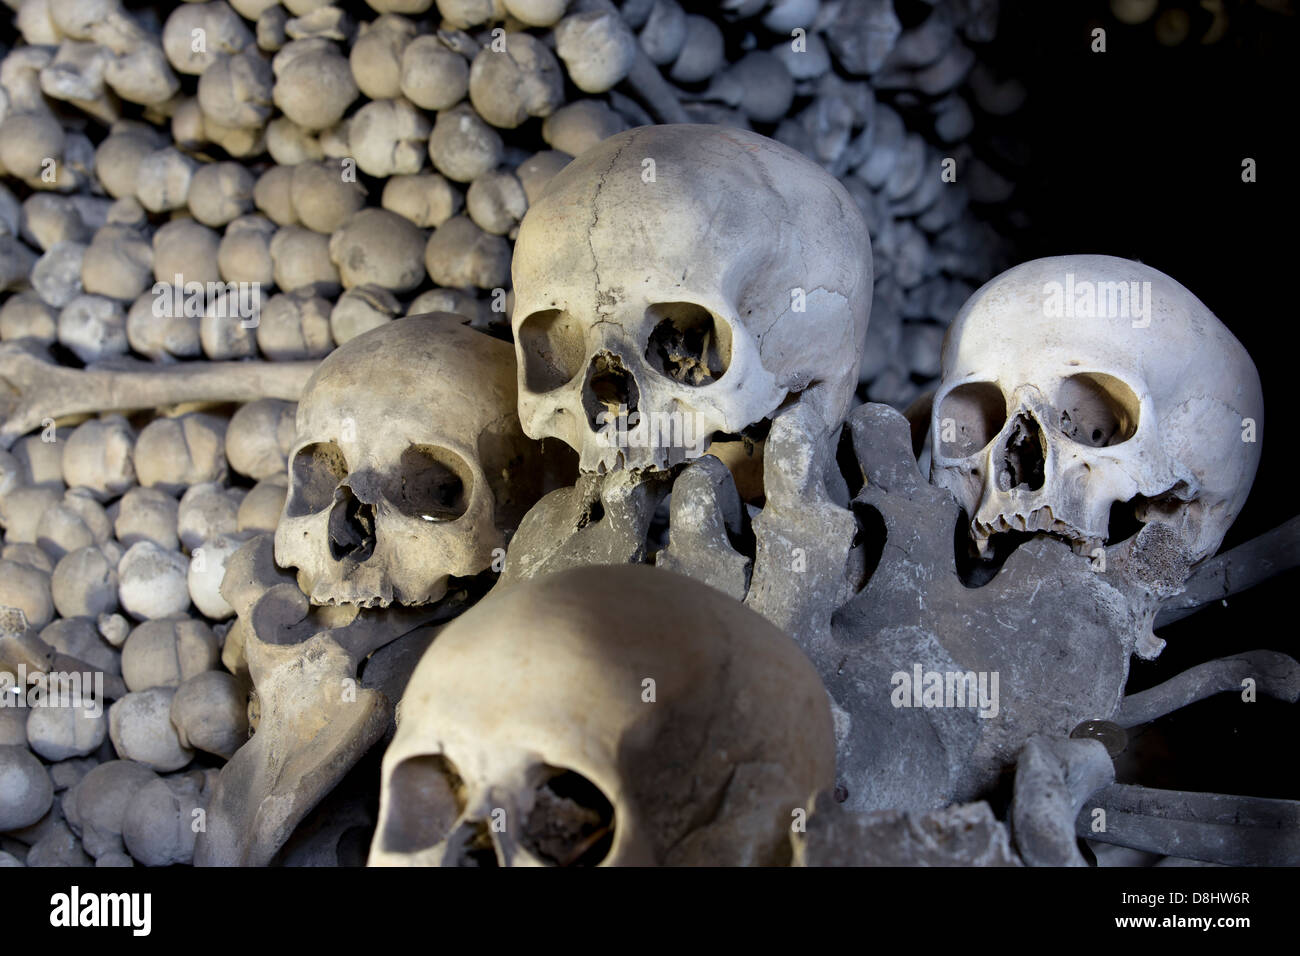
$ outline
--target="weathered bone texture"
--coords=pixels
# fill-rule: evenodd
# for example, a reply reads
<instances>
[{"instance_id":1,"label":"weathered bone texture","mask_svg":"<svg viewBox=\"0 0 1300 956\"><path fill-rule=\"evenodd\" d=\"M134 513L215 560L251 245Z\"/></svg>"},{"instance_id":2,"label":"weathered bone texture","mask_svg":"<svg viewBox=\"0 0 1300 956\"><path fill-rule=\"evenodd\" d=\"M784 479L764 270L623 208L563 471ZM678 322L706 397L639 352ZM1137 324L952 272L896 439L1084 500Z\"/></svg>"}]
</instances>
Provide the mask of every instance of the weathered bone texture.
<instances>
[{"instance_id":1,"label":"weathered bone texture","mask_svg":"<svg viewBox=\"0 0 1300 956\"><path fill-rule=\"evenodd\" d=\"M292 582L292 575L274 566L272 536L266 534L252 539L230 559L221 591L245 624L243 652L257 698L257 731L222 768L210 802L207 832L199 834L194 853L195 865L267 865L311 808L328 793L382 734L391 720L391 704L381 693L358 685L357 666L370 653L458 606L454 600L432 608L393 608L381 613L350 606L314 608Z\"/></svg>"},{"instance_id":2,"label":"weathered bone texture","mask_svg":"<svg viewBox=\"0 0 1300 956\"><path fill-rule=\"evenodd\" d=\"M1175 527L1183 541L1189 567L1213 554L1248 496L1259 459L1264 407L1258 373L1243 347L1207 308L1179 283L1147 265L1113 257L1089 255L1046 258L1019 265L990 281L970 298L952 324L943 352L941 381L931 413L932 480L951 491L966 510L977 548L987 555L993 534L1009 531L1045 531L1067 538L1081 553L1091 554L1111 537L1108 525L1112 505L1137 499L1136 518Z\"/></svg>"},{"instance_id":3,"label":"weathered bone texture","mask_svg":"<svg viewBox=\"0 0 1300 956\"><path fill-rule=\"evenodd\" d=\"M1185 566L1176 560L1182 544L1173 528L1153 522L1128 541L1106 549L1104 566L1040 535L1016 549L987 584L970 588L958 574L953 535L961 510L948 493L924 482L911 455L909 426L903 416L881 405L864 405L849 417L853 446L864 472L854 507L873 537L880 554L865 586L836 615L831 640L808 649L850 724L841 746L840 774L851 807L934 806L980 794L1013 765L1024 742L1036 734L1063 738L1083 720L1111 718L1120 701L1132 653L1151 638L1150 627L1161 596L1180 587ZM983 719L973 707L895 707L889 698L893 675L919 667L924 671L998 674L1000 695L998 714ZM903 750L889 744L902 738L914 742Z\"/></svg>"},{"instance_id":4,"label":"weathered bone texture","mask_svg":"<svg viewBox=\"0 0 1300 956\"><path fill-rule=\"evenodd\" d=\"M373 865L461 865L492 860L501 865L614 865L767 864L788 862L792 813L832 780L834 759L830 710L815 672L790 638L718 591L666 571L634 566L591 566L568 570L498 591L443 630L415 670L400 709L397 734L385 754L380 819L369 861ZM611 628L597 595L643 611Z\"/></svg>"},{"instance_id":5,"label":"weathered bone texture","mask_svg":"<svg viewBox=\"0 0 1300 956\"><path fill-rule=\"evenodd\" d=\"M673 505L672 538L657 562L696 575L751 605L794 636L829 627L831 613L850 596L843 570L856 530L842 480L828 488L825 476L835 474L834 439L852 390L869 308L870 255L862 221L828 176L767 139L717 127L673 126L627 132L606 140L555 176L522 223L514 267L521 416L530 435L560 438L579 451L583 472L630 469L605 481L584 474L577 488L556 493L521 526L503 582L582 563L645 561L650 521L668 486L646 473L701 454L715 432L735 433L773 418L764 463L766 506L754 523L756 557L738 554L727 539L744 533L739 499L725 470L696 461L685 470ZM626 416L626 436L610 434L620 415ZM691 243L674 241L682 220Z\"/></svg>"},{"instance_id":6,"label":"weathered bone texture","mask_svg":"<svg viewBox=\"0 0 1300 956\"><path fill-rule=\"evenodd\" d=\"M777 412L757 460L762 469L763 509L748 519L731 473L713 454L691 461L670 476L650 471L580 477L577 497L551 496L526 516L511 547L502 581L507 582L577 563L635 561L647 561L697 578L743 601L805 645L828 633L833 612L851 597L852 568L862 556L852 548L858 530L833 455L837 429L828 428L813 405L797 403ZM666 548L655 551L648 536L655 509L670 490L673 494ZM751 547L743 543L747 534L754 539Z\"/></svg>"},{"instance_id":7,"label":"weathered bone texture","mask_svg":"<svg viewBox=\"0 0 1300 956\"><path fill-rule=\"evenodd\" d=\"M732 541L743 533L743 506L728 468L713 455L707 455L688 465L673 482L668 545L653 557L656 566L695 578L738 600L743 600L749 587L753 561L733 548Z\"/></svg>"},{"instance_id":8,"label":"weathered bone texture","mask_svg":"<svg viewBox=\"0 0 1300 956\"><path fill-rule=\"evenodd\" d=\"M127 689L120 674L102 666L98 667L51 645L32 627L21 609L7 606L0 606L0 671L16 675L22 666L30 676L44 675L52 671L64 673L85 673L99 671L104 672L104 696L113 701L126 695Z\"/></svg>"},{"instance_id":9,"label":"weathered bone texture","mask_svg":"<svg viewBox=\"0 0 1300 956\"><path fill-rule=\"evenodd\" d=\"M238 614L241 651L260 706L256 732L223 769L211 803L211 826L195 850L196 863L268 863L303 817L381 736L392 721L389 700L375 685L401 693L401 663L382 669L362 687L356 673L362 659L421 625L453 616L465 605L465 591L447 592L450 581L484 572L548 477L535 445L523 437L515 415L512 352L508 345L467 327L462 316L439 314L399 319L352 339L323 362L300 401L285 510L274 537L261 535L228 561L221 593Z\"/></svg>"},{"instance_id":10,"label":"weathered bone texture","mask_svg":"<svg viewBox=\"0 0 1300 956\"><path fill-rule=\"evenodd\" d=\"M904 405L939 374L942 326L998 268L1000 243L967 203L1003 205L1013 186L963 143L979 115L1008 115L1025 90L980 62L968 45L992 38L996 4L937 0L895 14L892 0L731 0L688 14L674 0L371 0L375 9L410 13L355 25L349 13L318 0L180 4L159 36L148 9L127 12L114 0L9 0L26 44L0 63L0 171L20 184L22 202L0 185L0 444L67 416L198 401L296 400L315 363L57 368L43 348L94 364L128 350L158 363L261 354L272 359L317 359L392 316L447 309L502 334L515 306L509 248L528 206L572 159L653 120L754 125L808 159L800 172L721 194L754 164L683 149L687 210L644 241L688 258L721 226L737 252L727 269L686 261L692 289L701 273L731 308L736 328L799 328L827 311L794 271L861 269L854 231L777 213L803 234L797 246L759 214L821 177L871 230L872 319L857 376L872 400ZM230 576L239 616L217 587L248 534L273 531L288 498L287 445L257 425L265 401L240 411L226 430L225 409L170 409L147 427L143 418L97 418L22 439L0 459L0 670L103 670L116 718L91 720L43 711L15 728L0 720L22 783L54 781L54 804L36 825L0 838L0 862L149 865L189 863L196 845L186 812L208 805L214 769L158 777L200 747L224 759L245 742L244 697L254 670L256 732L222 786L212 859L264 862L370 743L392 733L391 707L436 627L419 628L359 660L408 624L402 607L378 614L312 606L275 570L268 537L250 546L258 574ZM1042 594L1072 588L1060 610L1101 617L1063 639L1106 646L1100 689L1123 680L1109 654L1133 635L1154 655L1149 612L1178 587L1196 548L1151 530L1128 551L1105 551L1113 593L1098 585L1077 594L1076 566L1038 541L1002 564L962 565L941 532L953 513L945 498L934 515L904 508L905 495L877 520L826 407L827 368L838 374L859 357L852 347L824 361L762 427L721 437L715 457L666 451L667 470L583 475L532 512L512 546L503 588L565 567L653 562L716 587L789 632L843 692L833 710L842 752L872 726L887 665L839 652L877 643L879 653L907 646L890 628L912 628L923 659L998 664L1007 623L1028 648L1038 647ZM1097 749L1059 736L1069 721L1034 695L1083 692L1047 667L1015 653L997 719L931 713L942 747L915 746L902 710L877 738L882 752L914 754L883 773L918 775L904 799L946 800L953 766L1006 771L1024 732L1032 737L1017 762L1017 842L1027 862L1073 861L1071 767L1058 753ZM531 242L581 273L582 237L611 240L591 249L588 331L617 337L657 398L672 390L701 405L735 386L761 390L716 334L727 317L676 308L649 320L635 310L639 262L611 282L597 248L627 249L618 196L661 196L679 183L660 149L620 155L626 166L584 165L587 187L612 201ZM1006 830L976 804L930 812L856 814L824 793L811 818L803 863L1003 859ZM1204 664L1127 701L1111 717L1122 725L1149 719L1253 676L1263 694L1294 700L1297 667L1264 650ZM1138 844L1167 852L1187 843L1209 859L1258 862L1267 838L1226 853L1215 847L1221 831L1184 821L1215 795L1142 795ZM1158 624L1295 563L1281 534L1204 562ZM257 332L206 315L153 315L151 279L262 283ZM1187 541L1232 516L1190 485L1145 505L1164 524L1184 519ZM333 825L301 833L291 857L339 862L370 817L353 805ZM355 564L378 523L356 501L337 503L329 530ZM1103 341L1165 374L1175 358L1158 328ZM379 384L390 368L358 389L442 427L460 419ZM608 359L583 385L609 411L630 380ZM556 368L590 358L554 324L541 339ZM401 460L393 473L454 498L453 480ZM487 580L445 584L451 597L420 610L452 616ZM888 497L911 485L907 470L876 467L865 488ZM1106 382L1066 410L1118 416ZM440 575L415 545L389 562ZM817 336L791 336L782 358L808 353ZM1117 606L1130 610L1108 643L1098 637ZM939 178L940 157L956 156L960 185ZM840 779L850 808L872 781ZM229 468L257 480L241 505ZM1016 465L1030 430L1014 415ZM750 320L745 297L776 288ZM1201 354L1185 379L1213 381ZM998 147L998 169L1017 165L1014 148ZM206 635L194 648L180 640L184 624ZM949 586L953 566L978 596ZM590 408L578 406L577 431L591 430ZM511 57L489 45L501 25ZM602 94L564 104L573 87Z\"/></svg>"},{"instance_id":11,"label":"weathered bone texture","mask_svg":"<svg viewBox=\"0 0 1300 956\"><path fill-rule=\"evenodd\" d=\"M360 867L365 865L369 839L375 825L375 815L370 794L373 774L367 774L363 783L350 788L347 780L332 792L300 825L273 861L271 866L300 867Z\"/></svg>"},{"instance_id":12,"label":"weathered bone texture","mask_svg":"<svg viewBox=\"0 0 1300 956\"><path fill-rule=\"evenodd\" d=\"M318 362L238 362L216 363L196 362L164 366L128 360L77 370L57 365L17 343L0 344L0 446L9 447L18 438L41 425L43 420L93 412L155 408L188 402L221 401L243 402L262 398L297 399Z\"/></svg>"},{"instance_id":13,"label":"weathered bone texture","mask_svg":"<svg viewBox=\"0 0 1300 956\"><path fill-rule=\"evenodd\" d=\"M718 126L680 125L634 129L606 139L558 172L521 222L512 269L516 300L512 322L518 359L520 417L529 436L559 438L581 453L581 470L662 468L702 453L714 432L737 433L769 417L790 395L815 407L823 422L839 423L853 396L871 301L871 255L866 227L856 206L837 180L792 150L757 134ZM627 417L628 442L603 441L620 414ZM677 440L657 434L675 420ZM697 442L682 441L686 428Z\"/></svg>"},{"instance_id":14,"label":"weathered bone texture","mask_svg":"<svg viewBox=\"0 0 1300 956\"><path fill-rule=\"evenodd\" d=\"M1221 794L1160 790L1131 785L1114 784L1101 790L1085 801L1076 821L1076 835L1098 842L1124 846L1152 853L1231 866L1293 866L1300 855L1300 801ZM1105 811L1105 829L1095 827L1097 809Z\"/></svg>"},{"instance_id":15,"label":"weathered bone texture","mask_svg":"<svg viewBox=\"0 0 1300 956\"><path fill-rule=\"evenodd\" d=\"M987 802L959 805L922 813L888 809L856 814L843 808L828 791L816 795L809 812L805 830L792 831L793 863L798 866L1017 866L1021 864L1010 844L1006 825L997 820Z\"/></svg>"},{"instance_id":16,"label":"weathered bone texture","mask_svg":"<svg viewBox=\"0 0 1300 956\"><path fill-rule=\"evenodd\" d=\"M1223 600L1282 572L1300 565L1300 516L1296 516L1259 537L1204 562L1194 570L1183 592L1173 597L1163 605L1156 622L1158 627L1180 620L1212 602Z\"/></svg>"},{"instance_id":17,"label":"weathered bone texture","mask_svg":"<svg viewBox=\"0 0 1300 956\"><path fill-rule=\"evenodd\" d=\"M835 453L838 423L824 420L816 407L801 404L785 408L775 416L763 448L763 490L767 501L752 523L755 542L754 571L745 603L781 627L806 648L829 637L833 614L849 599L860 555L853 550L858 530L852 513L847 509L847 490L836 466Z\"/></svg>"},{"instance_id":18,"label":"weathered bone texture","mask_svg":"<svg viewBox=\"0 0 1300 956\"><path fill-rule=\"evenodd\" d=\"M580 474L574 487L554 490L525 515L511 543L499 586L505 588L517 582L580 566L646 562L650 552L648 538L656 507L670 489L670 477L667 473L618 471L602 475Z\"/></svg>"},{"instance_id":19,"label":"weathered bone texture","mask_svg":"<svg viewBox=\"0 0 1300 956\"><path fill-rule=\"evenodd\" d=\"M1104 566L1045 536L1022 545L998 568L959 569L953 534L962 512L949 493L926 482L916 466L908 421L890 408L868 404L851 412L847 432L861 473L847 478L856 492L850 510L840 506L825 452L808 440L807 405L778 413L764 446L765 507L752 518L753 544L728 531L730 476L707 456L666 479L652 472L583 475L578 488L552 493L528 514L511 544L500 588L562 568L589 563L656 561L721 587L791 633L816 664L832 699L836 719L839 787L847 810L928 809L979 797L1014 767L1025 741L1036 735L1064 738L1084 720L1112 718L1121 699L1132 653L1152 638L1150 627L1162 596L1177 592L1186 569L1176 531L1154 521L1133 538L1106 550ZM981 718L976 707L895 706L898 674L911 678L915 667L927 672L998 675L997 712ZM669 526L669 546L657 552L650 538L651 519L672 480L674 511L690 518Z\"/></svg>"},{"instance_id":20,"label":"weathered bone texture","mask_svg":"<svg viewBox=\"0 0 1300 956\"><path fill-rule=\"evenodd\" d=\"M306 387L297 411L297 438L290 457L288 498L276 532L276 559L281 566L297 568L299 585L314 604L356 604L369 607L428 604L441 600L452 577L472 577L487 569L522 515L545 487L538 446L524 438L515 415L514 373L509 345L465 326L463 316L439 313L396 320L356 337L327 357Z\"/></svg>"},{"instance_id":21,"label":"weathered bone texture","mask_svg":"<svg viewBox=\"0 0 1300 956\"><path fill-rule=\"evenodd\" d=\"M1016 847L1024 861L1030 866L1085 866L1086 862L1078 848L1074 830L1074 821L1085 801L1099 789L1114 782L1115 770L1104 745L1096 740L1034 736L1027 741L1018 761L1010 817Z\"/></svg>"}]
</instances>

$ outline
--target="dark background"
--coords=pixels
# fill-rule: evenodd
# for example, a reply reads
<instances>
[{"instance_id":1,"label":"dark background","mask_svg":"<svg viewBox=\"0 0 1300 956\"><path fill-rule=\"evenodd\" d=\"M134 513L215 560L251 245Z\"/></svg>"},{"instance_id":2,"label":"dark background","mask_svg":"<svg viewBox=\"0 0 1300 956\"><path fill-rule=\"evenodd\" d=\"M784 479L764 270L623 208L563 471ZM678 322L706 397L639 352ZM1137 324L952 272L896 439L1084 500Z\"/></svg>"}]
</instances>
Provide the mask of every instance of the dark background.
<instances>
[{"instance_id":1,"label":"dark background","mask_svg":"<svg viewBox=\"0 0 1300 956\"><path fill-rule=\"evenodd\" d=\"M1004 2L998 39L987 48L987 59L1006 75L1019 77L1030 90L1024 109L1003 121L991 138L994 151L1005 141L1000 170L1018 184L1010 204L1029 221L1025 228L1008 227L1020 261L1050 255L1093 252L1138 259L1172 276L1198 296L1243 342L1261 372L1267 412L1262 462L1252 497L1225 546L1253 537L1296 513L1287 429L1299 335L1287 287L1297 268L1293 225L1300 208L1291 144L1294 139L1299 48L1296 18L1274 14L1253 3L1232 6L1232 28L1216 45L1199 45L1197 16L1189 40L1174 49L1156 44L1151 22L1130 28L1111 18L1106 2L1019 2ZM1107 53L1090 53L1092 28L1106 29ZM1256 159L1257 182L1242 183L1242 159ZM1184 7L1208 23L1209 15L1191 2Z\"/></svg>"},{"instance_id":2,"label":"dark background","mask_svg":"<svg viewBox=\"0 0 1300 956\"><path fill-rule=\"evenodd\" d=\"M1249 502L1223 545L1227 549L1298 514L1292 410L1298 377L1296 312L1291 294L1297 271L1294 232L1299 207L1293 156L1298 54L1297 18L1253 3L1227 3L1230 29L1215 45L1198 43L1212 17L1195 2L1178 4L1191 15L1190 39L1172 49L1156 43L1153 22L1129 27L1112 18L1105 0L1004 2L998 35L982 57L1003 75L1021 78L1030 92L1024 108L1004 121L984 118L997 169L1018 183L1001 228L1015 240L1017 261L1052 255L1095 252L1142 260L1183 283L1207 305L1247 347L1261 374L1266 407L1261 464ZM1294 767L1300 721L1296 706L1265 700L1244 706L1237 695L1224 694L1159 721L1130 744L1132 782L1183 789L1300 799ZM1159 632L1169 645L1155 663L1135 660L1128 690L1139 691L1206 660L1259 647L1300 655L1293 607L1300 576L1293 571ZM1105 28L1107 52L1091 53L1091 30ZM1256 159L1256 183L1242 183L1242 159Z\"/></svg>"}]
</instances>

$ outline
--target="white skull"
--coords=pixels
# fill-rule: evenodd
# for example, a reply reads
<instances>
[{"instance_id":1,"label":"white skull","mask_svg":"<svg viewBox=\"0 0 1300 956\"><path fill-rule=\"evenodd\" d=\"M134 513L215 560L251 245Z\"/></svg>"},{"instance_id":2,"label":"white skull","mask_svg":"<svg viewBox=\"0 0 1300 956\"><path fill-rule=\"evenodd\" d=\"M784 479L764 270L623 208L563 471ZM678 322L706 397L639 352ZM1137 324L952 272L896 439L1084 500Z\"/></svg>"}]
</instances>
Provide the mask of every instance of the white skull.
<instances>
[{"instance_id":1,"label":"white skull","mask_svg":"<svg viewBox=\"0 0 1300 956\"><path fill-rule=\"evenodd\" d=\"M868 232L854 201L834 177L795 151L753 132L704 124L641 127L610 137L584 153L555 176L521 223L512 266L516 302L513 321L518 359L520 417L527 435L559 438L580 452L581 471L664 467L703 454L713 433L735 434L771 416L791 393L816 404L824 422L838 425L853 397L869 313L873 274ZM614 435L612 425L621 405L627 412L626 442Z\"/></svg>"},{"instance_id":2,"label":"white skull","mask_svg":"<svg viewBox=\"0 0 1300 956\"><path fill-rule=\"evenodd\" d=\"M275 559L280 566L298 568L298 584L313 604L416 605L438 601L446 592L450 576L467 577L484 571L536 494L533 444L522 435L515 413L515 378L511 346L465 326L461 315L434 314L395 320L354 338L328 356L312 376L297 408L296 441L290 457L288 495L275 535Z\"/></svg>"},{"instance_id":3,"label":"white skull","mask_svg":"<svg viewBox=\"0 0 1300 956\"><path fill-rule=\"evenodd\" d=\"M1131 502L1138 521L1158 520L1179 530L1189 564L1213 554L1247 497L1260 457L1256 431L1262 428L1262 394L1257 372L1246 350L1200 301L1175 280L1141 263L1108 256L1084 255L1038 259L1018 266L988 282L965 303L948 332L931 420L932 482L952 492L971 518L971 533L982 554L989 552L991 535L1007 531L1049 532L1066 538L1081 553L1092 554L1120 529L1110 527L1111 506Z\"/></svg>"},{"instance_id":4,"label":"white skull","mask_svg":"<svg viewBox=\"0 0 1300 956\"><path fill-rule=\"evenodd\" d=\"M396 734L384 757L380 817L370 854L370 865L552 865L763 864L787 861L792 813L816 791L834 783L834 739L828 698L813 667L794 642L758 614L697 581L641 564L574 568L496 591L441 632L417 666L400 705Z\"/></svg>"}]
</instances>

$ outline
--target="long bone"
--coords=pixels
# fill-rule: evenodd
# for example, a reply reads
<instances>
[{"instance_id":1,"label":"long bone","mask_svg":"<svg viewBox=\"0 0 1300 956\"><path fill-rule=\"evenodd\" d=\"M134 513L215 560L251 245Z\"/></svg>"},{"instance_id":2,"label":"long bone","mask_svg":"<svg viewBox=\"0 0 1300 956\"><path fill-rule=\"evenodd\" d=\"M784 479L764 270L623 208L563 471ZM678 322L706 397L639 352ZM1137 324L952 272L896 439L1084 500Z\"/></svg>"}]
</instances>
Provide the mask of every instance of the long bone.
<instances>
[{"instance_id":1,"label":"long bone","mask_svg":"<svg viewBox=\"0 0 1300 956\"><path fill-rule=\"evenodd\" d=\"M1300 802L1235 795L1150 789L1134 785L1114 784L1095 793L1085 803L1075 822L1075 834L1087 839L1175 857L1234 866L1292 865L1300 855ZM1098 809L1104 810L1104 828L1094 829Z\"/></svg>"},{"instance_id":2,"label":"long bone","mask_svg":"<svg viewBox=\"0 0 1300 956\"><path fill-rule=\"evenodd\" d=\"M222 769L209 806L209 827L196 841L196 865L267 865L311 809L328 794L383 733L392 718L392 702L357 679L357 666L371 653L420 627L455 614L460 608L455 596L437 605L372 611L350 606L311 607L293 582L293 575L274 566L272 536L254 538L233 557L221 589L247 626L244 649L260 708L257 730Z\"/></svg>"},{"instance_id":3,"label":"long bone","mask_svg":"<svg viewBox=\"0 0 1300 956\"><path fill-rule=\"evenodd\" d=\"M1261 535L1205 562L1189 578L1184 591L1166 602L1156 618L1155 627L1160 628L1186 617L1208 605L1248 589L1300 564L1300 515Z\"/></svg>"},{"instance_id":4,"label":"long bone","mask_svg":"<svg viewBox=\"0 0 1300 956\"><path fill-rule=\"evenodd\" d=\"M1035 735L1027 741L1018 758L1010 816L1015 844L1023 860L1030 866L1085 866L1086 862L1077 847L1073 822L1090 795L1114 782L1114 766L1105 748L1098 741Z\"/></svg>"},{"instance_id":5,"label":"long bone","mask_svg":"<svg viewBox=\"0 0 1300 956\"><path fill-rule=\"evenodd\" d=\"M93 412L152 408L188 402L249 402L263 397L296 401L318 363L313 361L286 362L240 361L220 362L195 362L159 365L129 359L77 369L59 366L14 343L0 346L0 448L8 448L18 438L40 426L44 420Z\"/></svg>"},{"instance_id":6,"label":"long bone","mask_svg":"<svg viewBox=\"0 0 1300 956\"><path fill-rule=\"evenodd\" d=\"M1249 679L1256 681L1259 693L1290 703L1300 701L1300 664L1285 654L1267 650L1254 650L1200 664L1152 688L1126 697L1112 719L1121 727L1130 728L1147 722L1215 694L1232 690L1241 690L1243 681Z\"/></svg>"}]
</instances>

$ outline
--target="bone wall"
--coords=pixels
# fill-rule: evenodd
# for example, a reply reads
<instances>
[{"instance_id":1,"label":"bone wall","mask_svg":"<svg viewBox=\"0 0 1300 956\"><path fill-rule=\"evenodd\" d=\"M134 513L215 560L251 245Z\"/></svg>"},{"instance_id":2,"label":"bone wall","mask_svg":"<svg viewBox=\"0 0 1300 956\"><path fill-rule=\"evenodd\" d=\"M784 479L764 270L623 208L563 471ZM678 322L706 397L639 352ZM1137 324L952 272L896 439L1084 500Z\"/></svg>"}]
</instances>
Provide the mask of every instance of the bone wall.
<instances>
[{"instance_id":1,"label":"bone wall","mask_svg":"<svg viewBox=\"0 0 1300 956\"><path fill-rule=\"evenodd\" d=\"M981 122L1016 111L1025 90L977 61L996 32L997 6L960 0L894 6L887 0L679 5L673 1L486 4L421 0L390 14L388 3L325 5L300 0L132 6L64 0L10 0L0 85L0 373L17 391L0 455L0 605L6 607L0 664L104 674L104 713L65 721L41 711L2 710L0 859L51 864L160 865L193 859L195 813L209 805L216 773L260 719L234 610L220 589L227 561L251 535L274 530L283 504L296 398L309 366L352 338L404 314L449 310L506 337L513 303L508 268L517 224L552 174L593 144L628 127L659 122L714 122L755 129L804 153L842 180L870 225L877 283L860 396L904 406L935 378L942 330L968 294L1012 259L983 211L1010 198L1013 188L976 144ZM80 369L123 360L183 373L127 388ZM956 184L942 182L947 159L959 170Z\"/></svg>"}]
</instances>

